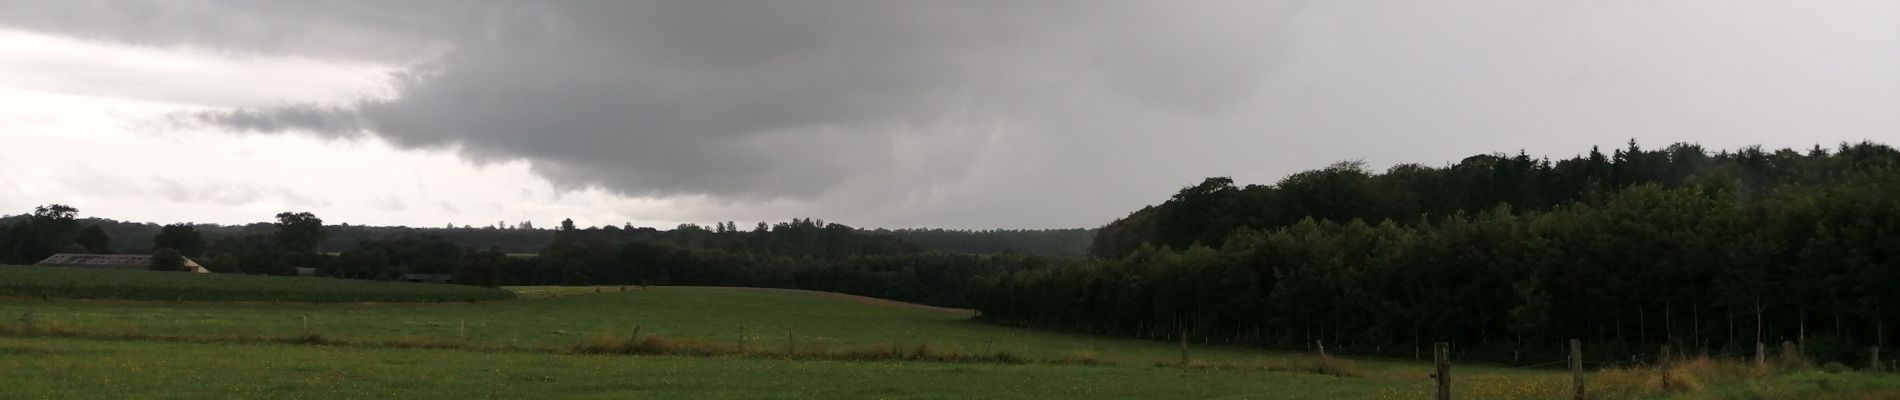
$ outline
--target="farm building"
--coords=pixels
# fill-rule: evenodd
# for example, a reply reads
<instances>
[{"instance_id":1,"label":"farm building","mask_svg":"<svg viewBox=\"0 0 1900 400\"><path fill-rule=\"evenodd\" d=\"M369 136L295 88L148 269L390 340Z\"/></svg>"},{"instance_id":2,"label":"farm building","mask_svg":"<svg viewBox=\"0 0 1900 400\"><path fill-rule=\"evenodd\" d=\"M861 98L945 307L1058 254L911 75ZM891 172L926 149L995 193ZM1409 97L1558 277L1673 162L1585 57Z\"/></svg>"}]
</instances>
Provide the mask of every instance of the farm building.
<instances>
[{"instance_id":1,"label":"farm building","mask_svg":"<svg viewBox=\"0 0 1900 400\"><path fill-rule=\"evenodd\" d=\"M152 261L152 255L115 255L93 254L59 253L40 261L34 265L45 266L108 270L148 270ZM209 273L210 271L188 258L184 258L183 263L187 271L199 273Z\"/></svg>"}]
</instances>

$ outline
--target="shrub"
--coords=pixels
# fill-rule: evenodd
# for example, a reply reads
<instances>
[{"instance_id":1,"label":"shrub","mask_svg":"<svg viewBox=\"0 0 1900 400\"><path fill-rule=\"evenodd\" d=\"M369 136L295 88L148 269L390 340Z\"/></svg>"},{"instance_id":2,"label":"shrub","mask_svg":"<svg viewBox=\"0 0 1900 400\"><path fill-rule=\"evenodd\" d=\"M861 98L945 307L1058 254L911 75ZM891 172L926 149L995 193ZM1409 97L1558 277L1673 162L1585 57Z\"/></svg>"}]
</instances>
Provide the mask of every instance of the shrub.
<instances>
[{"instance_id":1,"label":"shrub","mask_svg":"<svg viewBox=\"0 0 1900 400\"><path fill-rule=\"evenodd\" d=\"M1671 393L1696 392L1710 386L1722 386L1724 382L1738 382L1745 381L1760 374L1748 362L1704 357L1676 361L1666 373L1657 366L1638 366L1618 368L1607 368L1597 371L1588 381L1590 397L1598 399L1620 399L1654 397Z\"/></svg>"},{"instance_id":2,"label":"shrub","mask_svg":"<svg viewBox=\"0 0 1900 400\"><path fill-rule=\"evenodd\" d=\"M151 271L174 272L182 271L185 269L184 258L177 250L169 248L160 248L155 250L151 258L149 268Z\"/></svg>"},{"instance_id":3,"label":"shrub","mask_svg":"<svg viewBox=\"0 0 1900 400\"><path fill-rule=\"evenodd\" d=\"M1260 370L1264 371L1305 373L1346 378L1355 378L1368 376L1367 371L1355 362L1322 354L1262 361L1258 364L1248 365L1193 362L1185 367L1189 369L1232 370ZM1167 367L1180 366L1179 362L1155 362L1155 367Z\"/></svg>"},{"instance_id":4,"label":"shrub","mask_svg":"<svg viewBox=\"0 0 1900 400\"><path fill-rule=\"evenodd\" d=\"M1022 357L1006 352L986 354L941 351L924 344L908 348L894 344L875 346L853 350L830 351L818 346L805 347L795 354L743 351L737 345L730 342L691 338L675 338L639 335L635 334L627 336L597 335L585 338L570 351L579 354L641 355L700 356L788 357L794 359L847 361L910 361L1018 364L1026 362Z\"/></svg>"},{"instance_id":5,"label":"shrub","mask_svg":"<svg viewBox=\"0 0 1900 400\"><path fill-rule=\"evenodd\" d=\"M1354 362L1349 360L1336 358L1325 354L1321 354L1315 357L1303 358L1294 366L1298 370L1309 373L1342 377L1362 377L1367 375L1364 370Z\"/></svg>"},{"instance_id":6,"label":"shrub","mask_svg":"<svg viewBox=\"0 0 1900 400\"><path fill-rule=\"evenodd\" d=\"M1837 374L1851 372L1853 369L1839 362L1829 362L1823 365L1822 370L1828 373Z\"/></svg>"},{"instance_id":7,"label":"shrub","mask_svg":"<svg viewBox=\"0 0 1900 400\"><path fill-rule=\"evenodd\" d=\"M1790 371L1811 370L1815 368L1815 362L1802 352L1799 346L1792 342L1784 341L1780 347L1778 355L1771 362L1771 367L1776 371Z\"/></svg>"},{"instance_id":8,"label":"shrub","mask_svg":"<svg viewBox=\"0 0 1900 400\"><path fill-rule=\"evenodd\" d=\"M1113 365L1116 363L1099 358L1093 351L1079 351L1072 353L1063 355L1050 360L1049 363L1056 365L1075 365L1098 366Z\"/></svg>"}]
</instances>

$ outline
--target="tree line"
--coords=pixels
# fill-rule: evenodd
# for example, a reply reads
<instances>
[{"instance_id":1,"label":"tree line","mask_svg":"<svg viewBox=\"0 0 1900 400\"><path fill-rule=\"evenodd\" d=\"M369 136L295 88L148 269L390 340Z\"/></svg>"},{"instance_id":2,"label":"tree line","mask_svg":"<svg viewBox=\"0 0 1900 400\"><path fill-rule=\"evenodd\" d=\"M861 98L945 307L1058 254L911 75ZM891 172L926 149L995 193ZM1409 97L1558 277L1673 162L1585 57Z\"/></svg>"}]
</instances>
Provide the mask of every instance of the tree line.
<instances>
[{"instance_id":1,"label":"tree line","mask_svg":"<svg viewBox=\"0 0 1900 400\"><path fill-rule=\"evenodd\" d=\"M1071 228L1067 229L1019 229L963 230L916 228L918 229L873 230L868 233L892 236L902 240L919 244L933 250L963 254L1031 254L1058 257L1073 257L1086 255L1096 234L1094 229Z\"/></svg>"},{"instance_id":2,"label":"tree line","mask_svg":"<svg viewBox=\"0 0 1900 400\"><path fill-rule=\"evenodd\" d=\"M1892 148L1874 143L1843 144L1833 151L1817 146L1804 152L1788 149L1770 151L1757 147L1712 153L1697 145L1681 143L1648 151L1633 141L1607 155L1593 147L1587 154L1556 161L1524 155L1489 154L1472 156L1441 168L1402 163L1379 173L1368 170L1362 162L1345 162L1289 175L1275 184L1236 186L1230 178L1215 177L1181 190L1164 203L1142 209L1102 227L1091 246L1091 254L1102 257L1122 257L1145 243L1182 250L1194 244L1217 245L1240 227L1264 229L1286 226L1308 218L1326 221L1393 221L1410 226L1462 212L1484 211L1502 204L1519 213L1545 211L1558 206L1591 201L1630 186L1655 184L1669 189L1723 180L1738 185L1738 196L1755 196L1761 191L1788 185L1812 185L1834 181L1841 175L1893 167Z\"/></svg>"},{"instance_id":3,"label":"tree line","mask_svg":"<svg viewBox=\"0 0 1900 400\"><path fill-rule=\"evenodd\" d=\"M1401 165L1384 175L1369 175L1349 164L1296 174L1278 185L1235 188L1222 178L1184 189L1166 204L1139 211L1102 232L1132 236L1097 240L1112 255L1119 241L1145 237L1126 254L986 277L972 289L978 311L991 320L1135 337L1191 339L1273 347L1302 347L1323 339L1329 349L1407 355L1423 343L1448 341L1481 357L1560 353L1562 340L1575 337L1594 343L1595 354L1641 354L1661 344L1714 353L1752 353L1755 343L1791 341L1824 360L1860 360L1866 346L1885 343L1900 297L1900 187L1900 153L1884 145L1843 145L1838 151L1705 153L1683 144L1656 153L1631 148L1601 161L1596 155L1554 164L1493 156L1436 170Z\"/></svg>"},{"instance_id":4,"label":"tree line","mask_svg":"<svg viewBox=\"0 0 1900 400\"><path fill-rule=\"evenodd\" d=\"M323 226L324 235L317 248L317 252L338 253L354 249L361 242L406 237L434 237L464 248L495 249L508 254L535 254L553 242L559 228L543 228L526 221L517 223L497 222L486 226L452 225L437 227L377 226L341 224ZM1077 256L1085 254L1095 234L1091 229L956 230L923 228L919 229L858 229L866 234L892 237L931 250L963 254L992 254L1015 253L1055 256ZM182 225L124 221L103 218L74 218L74 225L87 231L91 238L110 238L111 244L82 249L87 252L144 254L154 251L157 236ZM237 225L182 223L209 242L232 237L269 235L278 228L272 221ZM27 223L33 213L0 217L0 227ZM600 226L628 232L663 232L654 228L624 226ZM712 227L690 226L708 230L717 230L723 227L740 230L735 223L723 222Z\"/></svg>"},{"instance_id":5,"label":"tree line","mask_svg":"<svg viewBox=\"0 0 1900 400\"><path fill-rule=\"evenodd\" d=\"M229 237L210 243L193 224L166 224L150 237L149 248L154 256L153 270L180 271L186 258L196 259L209 270L223 273L294 274L293 265L322 263L322 255L315 250L323 235L322 221L310 213L287 212L278 215L278 221L268 233ZM81 220L77 216L79 210L68 205L53 204L36 207L32 213L0 223L0 264L34 264L56 253L114 253L111 236L98 224L81 224L94 219ZM239 261L251 260L247 265Z\"/></svg>"},{"instance_id":6,"label":"tree line","mask_svg":"<svg viewBox=\"0 0 1900 400\"><path fill-rule=\"evenodd\" d=\"M484 250L462 247L426 234L365 241L322 262L319 273L333 278L394 279L408 273L453 274L456 283L481 285L688 285L790 288L838 292L952 307L969 306L967 293L974 278L1006 271L1041 268L1052 260L1032 255L976 255L939 252L887 235L872 234L848 226L811 219L798 219L774 224L759 223L747 231L730 222L707 227L687 223L670 230L608 226L582 228L564 220L547 247L532 256L512 256L494 248Z\"/></svg>"},{"instance_id":7,"label":"tree line","mask_svg":"<svg viewBox=\"0 0 1900 400\"><path fill-rule=\"evenodd\" d=\"M1038 268L1051 262L1043 257L1020 254L985 255L939 252L890 234L811 219L796 219L774 224L759 223L747 231L728 221L709 227L686 223L670 230L616 226L578 227L570 219L547 231L552 241L535 253L510 253L495 245L484 248L463 245L438 235L404 231L387 237L360 240L340 251L322 251L334 232L356 227L328 225L309 212L284 212L272 223L253 224L237 234L208 235L196 224L166 224L150 237L155 269L177 270L188 257L216 273L295 275L304 267L319 277L394 281L410 274L451 275L454 283L487 286L510 285L701 285L794 288L839 292L943 306L968 306L966 293L973 278L1007 270ZM110 253L109 239L89 239L100 225L82 225L75 208L51 204L0 228L0 264L30 264L58 252ZM535 231L531 226L496 230Z\"/></svg>"},{"instance_id":8,"label":"tree line","mask_svg":"<svg viewBox=\"0 0 1900 400\"><path fill-rule=\"evenodd\" d=\"M839 224L809 219L798 219L774 224L759 223L747 231L727 222L709 228L688 224L667 231L605 227L578 229L564 224L552 243L532 260L521 260L503 273L505 280L522 284L638 284L772 287L830 291L952 307L969 306L967 292L974 278L1011 270L1039 268L1053 261L1045 257L1018 254L998 255L957 254L935 251L890 235L881 235Z\"/></svg>"}]
</instances>

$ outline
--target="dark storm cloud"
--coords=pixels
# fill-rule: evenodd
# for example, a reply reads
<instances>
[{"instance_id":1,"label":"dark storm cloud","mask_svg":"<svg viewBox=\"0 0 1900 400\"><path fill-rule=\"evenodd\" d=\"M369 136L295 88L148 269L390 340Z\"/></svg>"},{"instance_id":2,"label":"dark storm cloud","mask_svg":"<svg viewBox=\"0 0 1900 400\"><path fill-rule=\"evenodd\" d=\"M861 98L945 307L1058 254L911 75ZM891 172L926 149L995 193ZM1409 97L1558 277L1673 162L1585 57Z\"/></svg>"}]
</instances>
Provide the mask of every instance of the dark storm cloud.
<instances>
[{"instance_id":1,"label":"dark storm cloud","mask_svg":"<svg viewBox=\"0 0 1900 400\"><path fill-rule=\"evenodd\" d=\"M958 179L987 142L979 129L999 123L1034 124L1051 103L1140 103L1139 112L1215 113L1249 97L1271 58L1270 38L1237 36L1239 27L1277 24L1283 9L1210 3L1217 7L1185 8L1090 2L880 2L849 1L745 2L692 1L688 2L562 2L502 5L483 11L477 27L453 29L448 53L398 77L396 97L347 105L313 105L208 113L202 120L233 128L261 131L305 130L323 134L355 134L360 127L406 147L454 147L477 159L525 159L540 174L566 187L598 186L626 194L648 196L699 194L743 199L816 198L855 181L882 180L897 184L871 196L901 196L917 187ZM881 175L912 158L933 162L897 179ZM909 149L897 142L923 142Z\"/></svg>"}]
</instances>

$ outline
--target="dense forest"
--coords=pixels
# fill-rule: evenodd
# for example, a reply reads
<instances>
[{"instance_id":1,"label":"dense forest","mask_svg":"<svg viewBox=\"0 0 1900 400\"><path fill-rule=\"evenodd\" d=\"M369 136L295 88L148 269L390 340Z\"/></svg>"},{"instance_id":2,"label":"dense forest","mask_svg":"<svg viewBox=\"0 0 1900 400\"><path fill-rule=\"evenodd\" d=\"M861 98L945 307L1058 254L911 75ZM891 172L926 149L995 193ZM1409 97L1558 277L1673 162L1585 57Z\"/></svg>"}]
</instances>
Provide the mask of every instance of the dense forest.
<instances>
[{"instance_id":1,"label":"dense forest","mask_svg":"<svg viewBox=\"0 0 1900 400\"><path fill-rule=\"evenodd\" d=\"M1900 154L1885 146L1864 143L1825 150L1765 152L1755 148L1711 154L1688 144L1647 152L1634 145L1607 156L1598 153L1554 163L1525 157L1478 156L1444 168L1401 165L1376 175L1350 163L1292 175L1276 185L1237 188L1221 177L1185 188L1164 204L1144 209L1103 229L1094 251L1107 257L1044 269L998 274L975 286L979 311L992 320L1134 337L1191 339L1256 345L1302 347L1323 339L1329 348L1409 356L1423 342L1450 341L1466 351L1500 357L1558 351L1560 340L1579 337L1612 354L1652 353L1656 343L1715 353L1751 353L1756 342L1792 341L1825 360L1861 359L1865 347L1886 342L1890 321L1900 321L1900 195Z\"/></svg>"},{"instance_id":2,"label":"dense forest","mask_svg":"<svg viewBox=\"0 0 1900 400\"><path fill-rule=\"evenodd\" d=\"M1444 167L1403 164L1391 167L1381 174L1368 171L1362 163L1344 162L1324 168L1292 174L1273 185L1236 186L1230 178L1212 178L1182 190L1160 205L1145 208L1102 228L1090 251L1100 257L1120 257L1147 243L1182 250L1193 244L1218 245L1240 227L1264 229L1287 226L1308 218L1324 221L1392 221L1411 226L1463 212L1477 212L1508 204L1517 213L1544 211L1562 205L1592 201L1626 187L1651 184L1675 188L1711 183L1737 186L1736 195L1746 199L1785 185L1811 185L1835 181L1843 174L1890 168L1892 148L1870 143L1840 146L1832 152L1818 146L1805 152L1788 149L1769 151L1756 147L1713 153L1693 144L1675 144L1659 150L1646 150L1634 142L1607 155L1594 148L1587 154L1563 160L1536 159L1522 153L1512 156L1500 154L1478 155Z\"/></svg>"}]
</instances>

